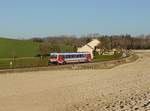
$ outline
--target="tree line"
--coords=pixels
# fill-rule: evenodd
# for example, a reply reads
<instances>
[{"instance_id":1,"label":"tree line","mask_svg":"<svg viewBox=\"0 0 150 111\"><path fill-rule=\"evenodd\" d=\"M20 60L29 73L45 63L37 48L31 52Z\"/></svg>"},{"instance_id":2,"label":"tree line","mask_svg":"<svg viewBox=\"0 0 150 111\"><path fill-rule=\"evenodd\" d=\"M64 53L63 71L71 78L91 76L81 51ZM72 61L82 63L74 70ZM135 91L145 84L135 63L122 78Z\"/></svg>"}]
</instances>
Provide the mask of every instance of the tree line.
<instances>
[{"instance_id":1,"label":"tree line","mask_svg":"<svg viewBox=\"0 0 150 111\"><path fill-rule=\"evenodd\" d=\"M35 42L39 42L40 43L39 48L39 53L40 55L44 55L50 51L53 52L71 52L75 52L77 51L77 47L80 47L91 41L92 39L97 38L99 41L100 39L101 45L100 43L98 47L97 45L97 48L110 50L114 48L132 49L150 49L150 35L145 36L143 35L139 35L141 36L134 37L128 34L124 35L110 35L112 36L107 35L91 34L89 35L80 37L72 36L57 36L42 38L33 38L31 39Z\"/></svg>"}]
</instances>

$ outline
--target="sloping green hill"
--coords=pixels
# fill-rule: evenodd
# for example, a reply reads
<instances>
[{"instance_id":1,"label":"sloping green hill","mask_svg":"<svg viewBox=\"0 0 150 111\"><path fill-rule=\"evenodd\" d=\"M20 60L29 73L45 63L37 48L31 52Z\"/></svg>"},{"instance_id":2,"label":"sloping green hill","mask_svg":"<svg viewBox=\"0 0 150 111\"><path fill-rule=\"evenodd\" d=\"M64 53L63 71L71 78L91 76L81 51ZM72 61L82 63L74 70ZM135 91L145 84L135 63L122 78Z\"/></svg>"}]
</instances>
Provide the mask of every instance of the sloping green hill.
<instances>
[{"instance_id":1,"label":"sloping green hill","mask_svg":"<svg viewBox=\"0 0 150 111\"><path fill-rule=\"evenodd\" d=\"M38 53L39 43L33 42L29 40L18 40L12 39L0 38L0 58L12 58L13 56L18 57L32 57L37 55Z\"/></svg>"}]
</instances>

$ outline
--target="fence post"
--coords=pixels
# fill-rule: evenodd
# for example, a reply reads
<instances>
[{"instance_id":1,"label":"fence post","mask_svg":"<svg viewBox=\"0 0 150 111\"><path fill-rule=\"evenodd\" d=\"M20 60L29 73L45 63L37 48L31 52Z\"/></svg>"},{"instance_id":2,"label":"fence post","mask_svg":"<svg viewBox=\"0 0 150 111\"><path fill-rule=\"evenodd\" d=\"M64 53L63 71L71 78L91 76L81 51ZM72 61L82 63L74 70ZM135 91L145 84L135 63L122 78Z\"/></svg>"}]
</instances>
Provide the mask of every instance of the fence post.
<instances>
[{"instance_id":1,"label":"fence post","mask_svg":"<svg viewBox=\"0 0 150 111\"><path fill-rule=\"evenodd\" d=\"M14 62L10 61L10 67L12 70L13 63Z\"/></svg>"}]
</instances>

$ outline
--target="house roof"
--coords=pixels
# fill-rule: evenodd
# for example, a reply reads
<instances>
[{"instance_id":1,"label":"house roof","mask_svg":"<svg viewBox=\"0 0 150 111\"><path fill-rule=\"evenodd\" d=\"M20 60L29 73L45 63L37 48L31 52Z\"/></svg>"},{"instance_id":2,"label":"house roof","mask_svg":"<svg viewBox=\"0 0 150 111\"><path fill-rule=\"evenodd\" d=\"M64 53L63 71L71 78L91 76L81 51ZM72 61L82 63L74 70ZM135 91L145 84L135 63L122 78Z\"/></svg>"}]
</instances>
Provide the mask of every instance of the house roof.
<instances>
[{"instance_id":1,"label":"house roof","mask_svg":"<svg viewBox=\"0 0 150 111\"><path fill-rule=\"evenodd\" d=\"M92 41L87 44L87 46L88 46L93 49L96 47L94 46L96 46L101 43L100 42L98 39L93 39Z\"/></svg>"}]
</instances>

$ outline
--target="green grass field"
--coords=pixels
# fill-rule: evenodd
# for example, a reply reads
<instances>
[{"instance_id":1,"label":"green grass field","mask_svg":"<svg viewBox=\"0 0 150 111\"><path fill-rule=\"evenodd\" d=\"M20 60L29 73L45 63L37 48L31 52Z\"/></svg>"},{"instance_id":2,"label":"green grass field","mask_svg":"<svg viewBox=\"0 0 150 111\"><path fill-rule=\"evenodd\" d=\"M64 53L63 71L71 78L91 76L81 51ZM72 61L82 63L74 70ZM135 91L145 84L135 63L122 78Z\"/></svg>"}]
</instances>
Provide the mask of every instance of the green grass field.
<instances>
[{"instance_id":1,"label":"green grass field","mask_svg":"<svg viewBox=\"0 0 150 111\"><path fill-rule=\"evenodd\" d=\"M20 40L12 39L0 38L0 69L15 68L23 67L27 67L40 66L44 64L42 63L46 61L45 60L43 61L39 60L41 59L37 57L35 58L26 58L24 57L34 57L38 54L38 50L40 43L34 42L33 42L30 40ZM14 62L13 63L12 67L11 65L10 67L10 61ZM25 59L17 59L19 58L25 58ZM15 60L12 58L15 57Z\"/></svg>"},{"instance_id":2,"label":"green grass field","mask_svg":"<svg viewBox=\"0 0 150 111\"><path fill-rule=\"evenodd\" d=\"M114 55L97 55L95 56L93 61L95 62L108 61L109 61L121 58L122 54L116 54Z\"/></svg>"},{"instance_id":3,"label":"green grass field","mask_svg":"<svg viewBox=\"0 0 150 111\"><path fill-rule=\"evenodd\" d=\"M11 58L16 57L14 58L29 57L34 57L38 55L39 53L39 45L47 42L40 43L38 42L34 42L31 40L18 40L12 39L0 38L0 59L5 58ZM69 52L74 50L74 47L73 46L65 45L66 44L62 45L58 44L48 47L50 48L50 52L52 48L59 50L59 48L61 48L61 52L67 52L65 51Z\"/></svg>"},{"instance_id":4,"label":"green grass field","mask_svg":"<svg viewBox=\"0 0 150 111\"><path fill-rule=\"evenodd\" d=\"M41 57L32 57L30 58L17 58L13 60L14 59L1 59L0 62L0 69L4 69L15 68L20 68L35 67L39 67L48 66L48 57L41 59L39 58ZM12 62L12 65L10 65L10 62Z\"/></svg>"},{"instance_id":5,"label":"green grass field","mask_svg":"<svg viewBox=\"0 0 150 111\"><path fill-rule=\"evenodd\" d=\"M39 53L39 45L43 43L35 42L31 41L33 40L20 40L12 39L0 38L0 69L15 68L20 68L31 67L35 67L48 66L48 57L45 57L45 58L41 60L40 57L36 57ZM63 45L61 45L57 46L57 43L56 46L52 46L51 45L50 49L55 48L57 49L58 47L61 48L61 51L64 52L68 51L68 52L73 50L73 46ZM13 65L11 67L10 64L11 60L13 63ZM15 57L15 60L12 58Z\"/></svg>"},{"instance_id":6,"label":"green grass field","mask_svg":"<svg viewBox=\"0 0 150 111\"><path fill-rule=\"evenodd\" d=\"M38 51L39 43L33 42L29 40L22 40L8 39L0 38L0 58L12 58L14 56L18 58L21 57L32 57L37 55Z\"/></svg>"}]
</instances>

